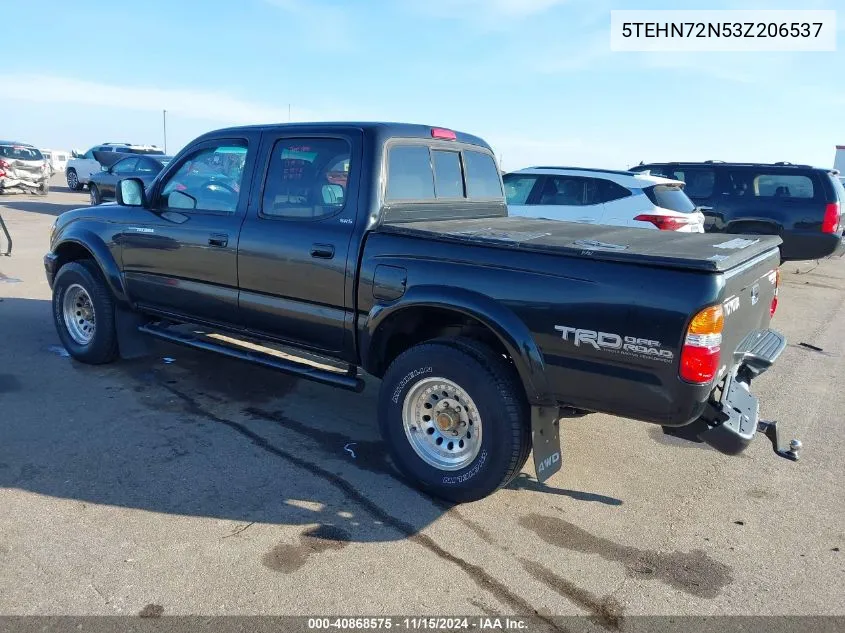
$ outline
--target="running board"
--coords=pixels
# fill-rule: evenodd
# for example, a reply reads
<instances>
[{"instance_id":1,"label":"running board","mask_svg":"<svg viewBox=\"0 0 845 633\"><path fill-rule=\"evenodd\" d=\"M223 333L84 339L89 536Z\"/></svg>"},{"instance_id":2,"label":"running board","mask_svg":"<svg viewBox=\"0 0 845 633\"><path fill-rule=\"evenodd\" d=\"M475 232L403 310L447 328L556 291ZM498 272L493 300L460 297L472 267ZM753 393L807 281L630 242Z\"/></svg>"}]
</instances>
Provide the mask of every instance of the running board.
<instances>
[{"instance_id":1,"label":"running board","mask_svg":"<svg viewBox=\"0 0 845 633\"><path fill-rule=\"evenodd\" d=\"M304 362L297 362L277 357L271 354L252 349L236 349L227 345L213 342L200 336L172 330L166 327L149 324L138 326L138 331L156 338L172 343L192 348L215 353L317 382L359 393L363 391L365 384L361 378L352 373L352 365L348 372L332 371L309 365Z\"/></svg>"}]
</instances>

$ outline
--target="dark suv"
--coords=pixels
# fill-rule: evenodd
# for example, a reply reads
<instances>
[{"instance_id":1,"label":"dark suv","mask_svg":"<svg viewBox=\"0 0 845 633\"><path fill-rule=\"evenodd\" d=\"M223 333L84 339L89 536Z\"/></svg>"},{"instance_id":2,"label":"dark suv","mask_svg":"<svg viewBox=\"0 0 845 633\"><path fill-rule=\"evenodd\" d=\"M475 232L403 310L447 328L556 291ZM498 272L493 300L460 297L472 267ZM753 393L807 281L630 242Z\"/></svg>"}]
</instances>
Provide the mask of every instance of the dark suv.
<instances>
[{"instance_id":1,"label":"dark suv","mask_svg":"<svg viewBox=\"0 0 845 633\"><path fill-rule=\"evenodd\" d=\"M648 171L652 174L685 181L687 195L705 212L705 232L753 234L773 234L782 237L781 256L783 261L817 259L844 252L843 231L842 207L845 202L845 191L836 170L786 163L765 164L707 161L703 162L678 162L642 164L632 168L632 172Z\"/></svg>"}]
</instances>

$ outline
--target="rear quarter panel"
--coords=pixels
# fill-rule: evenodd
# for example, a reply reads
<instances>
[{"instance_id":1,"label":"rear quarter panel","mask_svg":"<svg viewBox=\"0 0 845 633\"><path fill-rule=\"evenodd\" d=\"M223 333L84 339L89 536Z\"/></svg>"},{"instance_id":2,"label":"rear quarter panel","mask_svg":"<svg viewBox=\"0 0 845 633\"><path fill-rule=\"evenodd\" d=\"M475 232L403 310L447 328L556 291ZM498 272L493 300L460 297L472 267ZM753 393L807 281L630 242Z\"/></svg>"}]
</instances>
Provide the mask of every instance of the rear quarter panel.
<instances>
[{"instance_id":1,"label":"rear quarter panel","mask_svg":"<svg viewBox=\"0 0 845 633\"><path fill-rule=\"evenodd\" d=\"M366 321L376 308L403 301L401 297L389 302L374 300L372 283L375 267L381 263L407 270L406 292L415 286L440 286L447 297L450 288L469 289L501 304L527 326L541 353L548 385L558 403L668 425L684 425L700 415L712 387L686 384L678 376L679 354L689 320L699 310L722 301L726 284L722 274L618 263L529 252L509 252L485 246L459 245L403 236L374 233L368 236L364 251L357 301L359 331L366 330ZM616 350L600 343L619 340L631 347Z\"/></svg>"}]
</instances>

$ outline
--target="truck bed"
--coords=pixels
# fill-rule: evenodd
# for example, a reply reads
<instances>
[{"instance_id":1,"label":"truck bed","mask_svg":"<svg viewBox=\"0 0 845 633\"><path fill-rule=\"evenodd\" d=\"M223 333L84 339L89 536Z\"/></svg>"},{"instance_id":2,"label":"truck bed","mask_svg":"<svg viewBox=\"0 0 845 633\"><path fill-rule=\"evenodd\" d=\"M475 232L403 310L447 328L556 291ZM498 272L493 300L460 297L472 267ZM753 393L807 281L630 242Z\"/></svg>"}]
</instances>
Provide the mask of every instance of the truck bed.
<instances>
[{"instance_id":1,"label":"truck bed","mask_svg":"<svg viewBox=\"0 0 845 633\"><path fill-rule=\"evenodd\" d=\"M378 227L379 232L406 234L419 237L540 252L563 253L570 256L707 272L726 272L780 245L783 241L777 236L755 235L694 234L517 217L498 217L486 219L470 219L399 222L387 222Z\"/></svg>"}]
</instances>

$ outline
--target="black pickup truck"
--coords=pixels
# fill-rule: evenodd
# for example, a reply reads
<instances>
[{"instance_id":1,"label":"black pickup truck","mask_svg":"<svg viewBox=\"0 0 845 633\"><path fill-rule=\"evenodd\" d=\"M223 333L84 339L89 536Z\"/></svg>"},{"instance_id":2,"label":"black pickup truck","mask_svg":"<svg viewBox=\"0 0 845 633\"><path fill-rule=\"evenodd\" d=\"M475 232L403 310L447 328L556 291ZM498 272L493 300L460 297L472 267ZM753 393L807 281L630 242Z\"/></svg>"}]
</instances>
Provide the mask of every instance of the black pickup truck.
<instances>
[{"instance_id":1,"label":"black pickup truck","mask_svg":"<svg viewBox=\"0 0 845 633\"><path fill-rule=\"evenodd\" d=\"M544 481L561 467L559 422L569 415L603 412L659 424L669 433L708 444L727 454L741 453L758 431L765 431L782 456L797 459L796 447L779 450L775 426L758 421L758 400L748 391L751 380L770 367L785 347L785 338L768 327L777 303L779 279L778 237L684 234L508 217L501 176L489 145L473 135L418 125L375 123L321 123L230 128L203 135L181 151L147 189L136 179L121 180L116 203L68 211L56 219L44 263L53 294L54 325L73 358L92 365L147 353L150 336L233 357L350 390L363 390L362 371L381 380L377 419L394 463L413 484L439 498L460 502L482 498L508 483L522 468L533 448L537 479Z\"/></svg>"}]
</instances>

